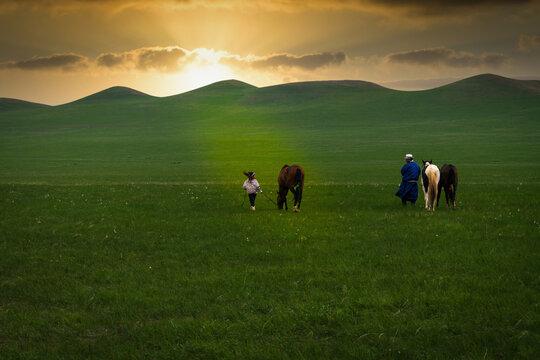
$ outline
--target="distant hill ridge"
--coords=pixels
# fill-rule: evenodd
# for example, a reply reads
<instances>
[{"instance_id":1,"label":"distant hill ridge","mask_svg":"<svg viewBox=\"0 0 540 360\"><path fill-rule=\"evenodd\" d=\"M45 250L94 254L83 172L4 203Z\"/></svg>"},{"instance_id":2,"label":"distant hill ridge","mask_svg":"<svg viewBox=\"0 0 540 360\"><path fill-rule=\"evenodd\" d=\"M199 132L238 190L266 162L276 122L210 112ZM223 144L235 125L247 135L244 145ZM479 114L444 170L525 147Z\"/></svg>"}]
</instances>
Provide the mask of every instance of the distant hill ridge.
<instances>
[{"instance_id":1,"label":"distant hill ridge","mask_svg":"<svg viewBox=\"0 0 540 360\"><path fill-rule=\"evenodd\" d=\"M372 89L377 88L384 88L377 84L370 82L358 80L325 80L323 81L315 81L295 82L276 85L262 88L262 89L275 88L310 88L320 86L324 86L328 85L358 88Z\"/></svg>"},{"instance_id":2,"label":"distant hill ridge","mask_svg":"<svg viewBox=\"0 0 540 360\"><path fill-rule=\"evenodd\" d=\"M371 82L356 80L337 80L294 82L258 88L250 84L237 80L232 79L217 82L183 93L166 97L164 98L182 98L186 96L215 96L227 91L239 91L243 94L249 95L242 103L249 104L274 100L279 97L288 96L297 92L306 98L313 98L317 96L323 96L327 93L339 88L358 89L388 89L380 85ZM500 89L524 91L540 95L540 80L519 80L491 74L480 74L444 86L424 91L441 91L445 89L459 89L463 91L482 92L489 88L496 87ZM128 87L120 86L114 86L66 104L78 104L97 101L110 101L159 98ZM50 106L16 99L6 98L0 98L0 110L5 110L45 106Z\"/></svg>"},{"instance_id":3,"label":"distant hill ridge","mask_svg":"<svg viewBox=\"0 0 540 360\"><path fill-rule=\"evenodd\" d=\"M0 111L5 110L9 110L23 108L32 108L49 107L49 105L26 101L12 98L2 98L4 97L0 98Z\"/></svg>"},{"instance_id":4,"label":"distant hill ridge","mask_svg":"<svg viewBox=\"0 0 540 360\"><path fill-rule=\"evenodd\" d=\"M540 94L540 80L520 80L509 78L487 73L488 74L482 74L465 79L460 82L469 80L470 81L479 81L495 83L515 88Z\"/></svg>"},{"instance_id":5,"label":"distant hill ridge","mask_svg":"<svg viewBox=\"0 0 540 360\"><path fill-rule=\"evenodd\" d=\"M137 90L128 87L120 86L114 86L75 101L75 102L92 101L115 100L122 99L145 98L151 98L152 96Z\"/></svg>"},{"instance_id":6,"label":"distant hill ridge","mask_svg":"<svg viewBox=\"0 0 540 360\"><path fill-rule=\"evenodd\" d=\"M256 86L237 80L232 79L230 80L219 81L203 87L198 89L222 88L249 88L253 89L257 88Z\"/></svg>"}]
</instances>

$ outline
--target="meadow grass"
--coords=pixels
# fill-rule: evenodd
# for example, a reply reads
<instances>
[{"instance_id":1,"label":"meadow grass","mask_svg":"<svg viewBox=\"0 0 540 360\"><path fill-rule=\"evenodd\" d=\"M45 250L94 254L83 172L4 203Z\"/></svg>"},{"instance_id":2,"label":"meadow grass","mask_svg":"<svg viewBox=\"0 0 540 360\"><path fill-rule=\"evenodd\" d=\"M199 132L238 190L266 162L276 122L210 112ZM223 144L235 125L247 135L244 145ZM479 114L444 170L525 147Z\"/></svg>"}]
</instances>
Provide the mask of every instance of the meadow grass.
<instances>
[{"instance_id":1,"label":"meadow grass","mask_svg":"<svg viewBox=\"0 0 540 360\"><path fill-rule=\"evenodd\" d=\"M534 358L540 344L538 299L540 280L538 273L540 246L538 242L537 193L539 186L468 185L459 190L457 211L442 209L427 214L421 206L403 208L391 185L307 186L302 213L278 212L270 201L258 195L256 212L250 212L238 185L94 185L70 186L2 185L1 192L2 311L0 337L5 358L347 358Z\"/></svg>"},{"instance_id":2,"label":"meadow grass","mask_svg":"<svg viewBox=\"0 0 540 360\"><path fill-rule=\"evenodd\" d=\"M118 91L63 106L46 108L27 107L0 112L0 351L2 358L166 358L338 359L423 358L430 359L483 358L534 358L540 351L540 221L538 217L540 182L539 95L475 79L426 92L403 92L322 84L257 89L244 84L227 82L170 98L132 97ZM460 178L455 212L442 205L435 213L425 212L421 194L416 207L402 207L396 193L404 154L408 152L437 164L452 163L458 167ZM265 194L274 200L278 171L285 162L302 164L307 174L301 213L278 211L266 197L258 195L256 212L251 212L242 189L242 170L255 171Z\"/></svg>"}]
</instances>

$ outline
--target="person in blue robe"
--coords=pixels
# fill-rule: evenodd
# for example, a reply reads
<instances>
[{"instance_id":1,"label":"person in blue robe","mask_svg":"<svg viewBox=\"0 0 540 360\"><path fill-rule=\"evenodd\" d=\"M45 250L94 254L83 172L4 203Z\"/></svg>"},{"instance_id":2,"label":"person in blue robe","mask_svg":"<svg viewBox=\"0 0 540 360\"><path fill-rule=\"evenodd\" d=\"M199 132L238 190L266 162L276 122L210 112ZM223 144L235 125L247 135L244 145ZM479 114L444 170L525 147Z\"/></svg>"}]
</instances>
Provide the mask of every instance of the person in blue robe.
<instances>
[{"instance_id":1,"label":"person in blue robe","mask_svg":"<svg viewBox=\"0 0 540 360\"><path fill-rule=\"evenodd\" d=\"M402 177L402 181L398 191L394 194L402 199L402 203L405 207L407 200L414 206L418 196L418 186L417 182L419 178L421 170L419 165L413 161L413 157L412 154L406 154L405 158L406 164L402 167L401 171Z\"/></svg>"}]
</instances>

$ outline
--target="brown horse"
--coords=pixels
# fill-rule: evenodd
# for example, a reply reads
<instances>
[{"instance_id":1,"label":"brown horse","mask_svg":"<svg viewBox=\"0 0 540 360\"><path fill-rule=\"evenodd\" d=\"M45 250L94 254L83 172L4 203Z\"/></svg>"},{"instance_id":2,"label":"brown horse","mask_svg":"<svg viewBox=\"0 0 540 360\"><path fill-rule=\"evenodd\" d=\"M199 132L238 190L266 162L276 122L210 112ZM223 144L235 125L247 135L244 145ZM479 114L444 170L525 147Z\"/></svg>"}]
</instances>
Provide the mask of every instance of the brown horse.
<instances>
[{"instance_id":1,"label":"brown horse","mask_svg":"<svg viewBox=\"0 0 540 360\"><path fill-rule=\"evenodd\" d=\"M438 183L438 187L437 206L438 206L442 188L444 188L445 192L447 207L449 207L449 199L452 204L452 208L455 209L456 205L455 201L458 182L458 173L457 169L454 165L450 164L445 164L441 167L440 174L440 182Z\"/></svg>"},{"instance_id":2,"label":"brown horse","mask_svg":"<svg viewBox=\"0 0 540 360\"><path fill-rule=\"evenodd\" d=\"M294 206L293 208L295 212L299 212L302 198L302 193L303 191L305 174L303 169L297 165L284 165L281 170L278 179L279 190L277 193L277 203L278 209L283 209L283 204L285 204L285 209L288 210L287 200L286 197L289 190L294 194Z\"/></svg>"}]
</instances>

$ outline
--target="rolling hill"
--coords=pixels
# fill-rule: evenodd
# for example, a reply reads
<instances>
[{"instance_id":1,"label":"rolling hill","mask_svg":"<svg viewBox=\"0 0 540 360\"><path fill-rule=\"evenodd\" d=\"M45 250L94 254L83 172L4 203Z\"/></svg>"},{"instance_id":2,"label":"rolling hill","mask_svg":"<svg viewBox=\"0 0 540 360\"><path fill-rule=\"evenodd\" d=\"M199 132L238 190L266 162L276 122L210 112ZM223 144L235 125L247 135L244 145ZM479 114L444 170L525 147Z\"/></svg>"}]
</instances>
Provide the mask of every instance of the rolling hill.
<instances>
[{"instance_id":1,"label":"rolling hill","mask_svg":"<svg viewBox=\"0 0 540 360\"><path fill-rule=\"evenodd\" d=\"M497 98L499 97L503 99L507 97L520 96L525 93L540 95L540 80L517 80L503 77L491 74L484 74L458 81L433 90L434 92L461 93L462 98L473 96L483 98Z\"/></svg>"},{"instance_id":2,"label":"rolling hill","mask_svg":"<svg viewBox=\"0 0 540 360\"><path fill-rule=\"evenodd\" d=\"M234 182L239 169L259 168L262 176L274 177L273 173L285 163L296 162L311 168L310 177L314 182L393 182L395 168L405 152L432 159L437 163L453 162L461 165L471 181L496 181L522 175L524 181L538 181L540 166L535 154L540 153L539 137L540 101L538 81L520 81L487 74L474 77L431 90L409 92L392 90L362 81L331 81L296 83L260 88L235 80L219 82L190 92L163 98L153 97L128 88L114 87L62 106L46 107L30 104L13 111L3 111L0 118L2 166L0 172L1 181L90 182L155 181ZM482 180L473 170L475 166L493 167L494 177ZM502 163L510 169L514 175L496 166Z\"/></svg>"},{"instance_id":3,"label":"rolling hill","mask_svg":"<svg viewBox=\"0 0 540 360\"><path fill-rule=\"evenodd\" d=\"M142 92L126 87L120 86L116 86L101 91L80 99L73 102L74 103L80 103L98 101L121 101L139 99L146 98L150 98L151 96Z\"/></svg>"},{"instance_id":4,"label":"rolling hill","mask_svg":"<svg viewBox=\"0 0 540 360\"><path fill-rule=\"evenodd\" d=\"M384 89L392 92L409 93L409 92L387 89L375 83L357 80L339 80L317 81L295 82L258 88L250 84L236 80L221 81L184 93L168 96L161 99L174 99L197 96L202 97L210 96L215 97L233 92L247 96L243 101L246 104L262 102L272 102L278 98L283 99L291 97L312 99L318 97L331 96L333 92L338 96L342 96L345 89L380 90ZM491 74L480 74L435 89L411 92L461 92L465 96L477 95L483 93L494 94L498 91L505 91L509 92L520 90L536 94L540 94L540 80L518 80ZM160 99L142 92L128 87L120 86L114 86L63 105L93 101L107 101L130 100L149 98ZM0 110L26 108L34 106L50 106L33 102L9 98L0 98Z\"/></svg>"},{"instance_id":5,"label":"rolling hill","mask_svg":"<svg viewBox=\"0 0 540 360\"><path fill-rule=\"evenodd\" d=\"M491 86L495 86L512 88L535 93L540 93L540 80L518 80L504 77L492 74L482 74L457 82L457 84L464 83L476 83L480 85L490 86L486 84L491 84Z\"/></svg>"},{"instance_id":6,"label":"rolling hill","mask_svg":"<svg viewBox=\"0 0 540 360\"><path fill-rule=\"evenodd\" d=\"M38 108L48 107L48 105L41 104L32 102L10 98L0 98L0 111L25 109Z\"/></svg>"},{"instance_id":7,"label":"rolling hill","mask_svg":"<svg viewBox=\"0 0 540 360\"><path fill-rule=\"evenodd\" d=\"M539 283L540 246L538 217L540 182L540 101L536 82L521 82L485 74L432 90L409 92L397 91L362 82L313 82L258 88L232 79L166 98L150 97L127 88L112 88L76 102L50 107L15 102L17 109L0 111L0 323L0 351L5 359L35 358L280 359L387 359L536 358L540 342ZM460 171L456 210L445 209L444 202L435 213L423 211L421 191L416 206L403 207L396 194L406 152L440 165L452 162ZM285 163L302 165L306 173L301 213L276 210L277 173ZM243 170L255 171L264 192L257 196L257 211L250 210L242 188Z\"/></svg>"}]
</instances>

